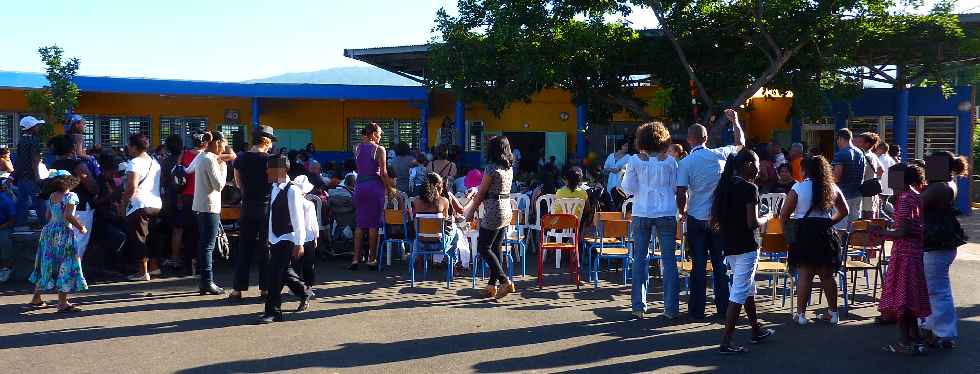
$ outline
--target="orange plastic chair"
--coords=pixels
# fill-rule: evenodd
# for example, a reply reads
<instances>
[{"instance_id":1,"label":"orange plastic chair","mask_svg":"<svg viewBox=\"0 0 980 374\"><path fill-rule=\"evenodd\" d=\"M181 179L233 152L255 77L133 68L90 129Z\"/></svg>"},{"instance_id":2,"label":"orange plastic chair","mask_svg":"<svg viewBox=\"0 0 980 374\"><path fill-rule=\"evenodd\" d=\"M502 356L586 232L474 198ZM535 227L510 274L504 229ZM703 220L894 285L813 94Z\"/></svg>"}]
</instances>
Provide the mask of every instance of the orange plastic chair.
<instances>
[{"instance_id":1,"label":"orange plastic chair","mask_svg":"<svg viewBox=\"0 0 980 374\"><path fill-rule=\"evenodd\" d=\"M570 266L574 282L577 288L580 286L578 258L579 259L578 243L580 238L579 231L579 218L573 214L547 214L541 217L540 244L538 255L538 260L537 283L538 287L542 288L542 277L544 254L547 251L553 251L570 252ZM551 230L567 230L572 233L572 243L564 243L559 239L555 239L558 241L546 241L547 236L545 233Z\"/></svg>"}]
</instances>

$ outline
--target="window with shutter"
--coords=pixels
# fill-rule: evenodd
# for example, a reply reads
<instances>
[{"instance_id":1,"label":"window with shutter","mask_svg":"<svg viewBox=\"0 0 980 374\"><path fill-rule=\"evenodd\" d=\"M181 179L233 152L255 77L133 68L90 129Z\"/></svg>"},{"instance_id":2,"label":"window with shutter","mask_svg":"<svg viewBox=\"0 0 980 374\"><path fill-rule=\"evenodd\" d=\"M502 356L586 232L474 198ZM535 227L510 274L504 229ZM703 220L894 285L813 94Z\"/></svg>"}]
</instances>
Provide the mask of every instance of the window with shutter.
<instances>
[{"instance_id":1,"label":"window with shutter","mask_svg":"<svg viewBox=\"0 0 980 374\"><path fill-rule=\"evenodd\" d=\"M0 113L0 146L7 148L14 148L16 135L15 137L14 113Z\"/></svg>"},{"instance_id":2,"label":"window with shutter","mask_svg":"<svg viewBox=\"0 0 980 374\"><path fill-rule=\"evenodd\" d=\"M924 117L923 142L923 158L936 151L947 151L957 153L956 145L957 135L957 117Z\"/></svg>"},{"instance_id":3,"label":"window with shutter","mask_svg":"<svg viewBox=\"0 0 980 374\"><path fill-rule=\"evenodd\" d=\"M467 151L474 152L481 152L483 148L483 139L484 125L482 121L472 121L468 123L467 146Z\"/></svg>"},{"instance_id":4,"label":"window with shutter","mask_svg":"<svg viewBox=\"0 0 980 374\"><path fill-rule=\"evenodd\" d=\"M190 135L195 132L208 130L207 119L202 117L192 117L188 118L178 117L160 117L160 130L161 142L171 135L176 134L181 136L185 148L190 148L192 145Z\"/></svg>"},{"instance_id":5,"label":"window with shutter","mask_svg":"<svg viewBox=\"0 0 980 374\"><path fill-rule=\"evenodd\" d=\"M405 142L413 149L418 149L420 142L420 125L419 121L408 121L400 120L398 123L398 140L401 142Z\"/></svg>"},{"instance_id":6,"label":"window with shutter","mask_svg":"<svg viewBox=\"0 0 980 374\"><path fill-rule=\"evenodd\" d=\"M92 147L96 144L100 144L97 138L96 124L99 117L88 115L83 115L84 122L83 143L84 147L88 149Z\"/></svg>"},{"instance_id":7,"label":"window with shutter","mask_svg":"<svg viewBox=\"0 0 980 374\"><path fill-rule=\"evenodd\" d=\"M419 133L419 121L415 120L381 119L351 119L348 123L348 144L352 152L361 141L361 132L368 124L373 122L379 125L382 130L382 136L380 144L387 149L391 149L393 145L403 141L409 144L410 148L416 148L418 145Z\"/></svg>"},{"instance_id":8,"label":"window with shutter","mask_svg":"<svg viewBox=\"0 0 980 374\"><path fill-rule=\"evenodd\" d=\"M908 121L908 143L906 149L902 149L901 152L904 159L915 157L916 153L916 130L917 122L915 117L910 117ZM885 133L883 137L884 141L890 145L895 144L895 140L893 128L893 117L889 116L885 118Z\"/></svg>"},{"instance_id":9,"label":"window with shutter","mask_svg":"<svg viewBox=\"0 0 980 374\"><path fill-rule=\"evenodd\" d=\"M866 132L880 133L879 122L879 117L856 117L848 119L847 126L852 132L854 136Z\"/></svg>"}]
</instances>

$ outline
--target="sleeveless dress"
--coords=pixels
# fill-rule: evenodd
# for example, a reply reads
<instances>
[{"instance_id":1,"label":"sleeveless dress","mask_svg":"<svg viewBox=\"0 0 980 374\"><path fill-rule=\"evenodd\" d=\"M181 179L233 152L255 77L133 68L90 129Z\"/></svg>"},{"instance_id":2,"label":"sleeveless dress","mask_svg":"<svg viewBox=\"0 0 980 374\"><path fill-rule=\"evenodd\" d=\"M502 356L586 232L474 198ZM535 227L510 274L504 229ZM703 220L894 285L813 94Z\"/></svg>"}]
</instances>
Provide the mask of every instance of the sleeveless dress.
<instances>
[{"instance_id":1,"label":"sleeveless dress","mask_svg":"<svg viewBox=\"0 0 980 374\"><path fill-rule=\"evenodd\" d=\"M512 213L509 197L513 179L512 168L501 169L495 165L490 165L487 169L483 177L491 179L486 198L483 202L484 215L480 223L480 227L486 229L494 230L506 227L510 224Z\"/></svg>"},{"instance_id":2,"label":"sleeveless dress","mask_svg":"<svg viewBox=\"0 0 980 374\"><path fill-rule=\"evenodd\" d=\"M30 277L30 281L43 291L53 291L67 293L82 291L88 288L86 281L82 272L81 260L77 255L74 243L74 233L69 224L64 218L63 213L68 204L78 205L79 199L75 193L67 192L60 203L48 202L51 215L51 219L41 230L34 270Z\"/></svg>"},{"instance_id":3,"label":"sleeveless dress","mask_svg":"<svg viewBox=\"0 0 980 374\"><path fill-rule=\"evenodd\" d=\"M883 286L881 299L878 308L884 319L895 320L910 312L912 317L926 317L931 314L931 310L924 272L923 255L923 223L920 194L907 190L899 195L894 216L895 221L904 221L908 223L908 232L906 236L894 241L888 268Z\"/></svg>"},{"instance_id":4,"label":"sleeveless dress","mask_svg":"<svg viewBox=\"0 0 980 374\"><path fill-rule=\"evenodd\" d=\"M378 146L364 141L358 145L355 154L356 168L358 177L353 196L355 205L356 223L357 228L366 229L376 229L382 227L385 193L385 188L380 176L380 169L375 156Z\"/></svg>"}]
</instances>

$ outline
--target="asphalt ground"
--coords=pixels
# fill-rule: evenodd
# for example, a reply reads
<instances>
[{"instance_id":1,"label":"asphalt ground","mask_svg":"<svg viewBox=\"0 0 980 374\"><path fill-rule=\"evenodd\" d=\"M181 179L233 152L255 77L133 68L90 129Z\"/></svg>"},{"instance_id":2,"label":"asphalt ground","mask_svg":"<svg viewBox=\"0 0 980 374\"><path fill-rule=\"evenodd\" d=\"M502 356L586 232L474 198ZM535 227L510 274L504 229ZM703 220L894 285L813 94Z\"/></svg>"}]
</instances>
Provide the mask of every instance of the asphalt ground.
<instances>
[{"instance_id":1,"label":"asphalt ground","mask_svg":"<svg viewBox=\"0 0 980 374\"><path fill-rule=\"evenodd\" d=\"M629 311L629 288L622 285L620 273L611 270L597 288L588 283L576 290L566 274L550 273L539 291L533 276L517 277L518 292L498 302L481 299L467 277L457 277L452 289L446 289L442 270L434 270L414 288L408 284L406 266L398 261L383 273L345 270L343 260L318 263L317 297L307 313L287 313L285 323L254 325L263 308L253 287L244 303L231 303L218 296L198 296L194 277L156 279L146 283L101 283L73 298L85 311L75 314L60 314L51 309L29 309L30 284L9 282L0 286L0 373L155 373L364 372L399 373L499 372L830 373L980 373L980 291L980 243L962 247L950 274L960 319L960 348L909 357L882 352L881 347L897 340L897 327L873 324L877 304L863 278L858 279L858 295L840 326L814 325L802 327L790 323L789 301L773 300L767 281L758 282L760 318L778 334L762 344L749 346L751 353L727 357L716 353L722 327L719 320L696 321L685 317L670 321L662 318L633 319ZM980 218L967 218L964 223L976 243L980 242ZM655 280L651 297L654 314L661 311L660 282ZM218 284L231 286L230 265L219 265ZM735 342L748 345L748 326L739 327ZM297 299L286 296L283 310L293 310ZM686 296L682 296L681 313L686 313ZM820 305L811 305L810 312L824 309Z\"/></svg>"}]
</instances>

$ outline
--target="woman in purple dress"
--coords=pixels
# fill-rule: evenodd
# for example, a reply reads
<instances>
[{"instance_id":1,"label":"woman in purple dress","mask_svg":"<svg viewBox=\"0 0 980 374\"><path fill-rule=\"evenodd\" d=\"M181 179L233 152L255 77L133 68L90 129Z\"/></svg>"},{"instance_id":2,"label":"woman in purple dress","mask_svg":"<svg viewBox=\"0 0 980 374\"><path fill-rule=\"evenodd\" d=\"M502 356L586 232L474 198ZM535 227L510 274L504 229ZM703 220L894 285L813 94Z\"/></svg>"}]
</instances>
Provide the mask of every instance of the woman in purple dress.
<instances>
[{"instance_id":1,"label":"woman in purple dress","mask_svg":"<svg viewBox=\"0 0 980 374\"><path fill-rule=\"evenodd\" d=\"M349 270L357 270L361 255L364 229L368 231L368 266L373 268L376 264L376 253L378 241L378 229L382 226L385 198L385 194L393 189L393 182L387 173L386 150L379 143L381 136L381 127L375 123L371 123L362 130L362 142L355 148L354 155L356 164L357 178L353 196L356 210L356 229L354 235L354 255Z\"/></svg>"}]
</instances>

